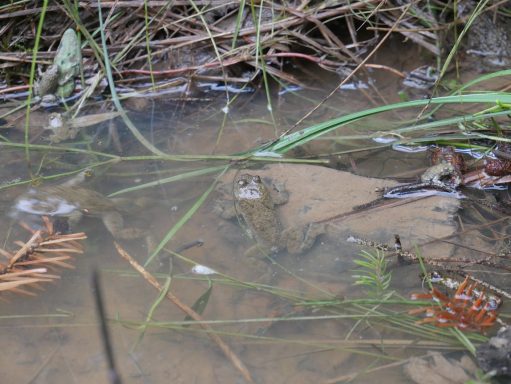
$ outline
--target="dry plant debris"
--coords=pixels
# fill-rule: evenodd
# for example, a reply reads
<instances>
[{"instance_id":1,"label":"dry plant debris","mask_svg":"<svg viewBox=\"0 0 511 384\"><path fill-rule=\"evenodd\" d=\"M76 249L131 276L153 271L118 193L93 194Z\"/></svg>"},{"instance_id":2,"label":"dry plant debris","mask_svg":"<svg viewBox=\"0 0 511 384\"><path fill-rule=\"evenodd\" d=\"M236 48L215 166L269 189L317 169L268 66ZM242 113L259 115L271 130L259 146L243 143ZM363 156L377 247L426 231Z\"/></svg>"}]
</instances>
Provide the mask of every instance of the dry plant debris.
<instances>
[{"instance_id":1,"label":"dry plant debris","mask_svg":"<svg viewBox=\"0 0 511 384\"><path fill-rule=\"evenodd\" d=\"M497 297L485 294L484 290L478 290L476 282L470 283L468 275L458 287L452 296L444 294L434 286L430 293L422 294L413 294L411 298L415 300L420 299L431 299L437 302L439 305L424 307L412 310L410 314L426 313L426 318L422 319L418 323L422 324L429 323L439 327L454 327L464 331L468 331L473 330L481 332L493 326L497 319L499 307L502 301Z\"/></svg>"},{"instance_id":2,"label":"dry plant debris","mask_svg":"<svg viewBox=\"0 0 511 384\"><path fill-rule=\"evenodd\" d=\"M294 76L283 69L285 63L294 59L308 62L327 70L340 73L347 65L358 65L361 56L381 39L381 32L393 27L395 31L423 47L435 55L439 55L439 32L444 28L440 25L427 2L415 2L407 8L401 1L366 0L362 1L266 2L247 2L244 7L230 0L184 1L131 1L76 2L49 2L37 57L38 63L48 64L54 56L58 42L65 29L73 28L82 32L82 41L89 40L82 52L86 61L86 77L99 69L93 57L98 55L99 35L92 34L99 26L99 6L108 17L105 21L105 31L111 59L117 68L116 75L125 83L146 82L150 75L160 78L178 78L183 76L206 77L227 82L246 83L259 76L263 65L270 74L287 81L299 82ZM0 66L0 76L4 73L6 78L11 79L26 70L32 54L29 49L34 46L36 25L40 16L42 2L15 2L0 9L0 21L6 25L0 32L5 48L0 58L5 63ZM244 65L233 72L224 68ZM362 27L367 33L363 34L358 32ZM401 16L405 8L406 18ZM152 68L147 62L155 63Z\"/></svg>"},{"instance_id":3,"label":"dry plant debris","mask_svg":"<svg viewBox=\"0 0 511 384\"><path fill-rule=\"evenodd\" d=\"M41 230L32 230L24 223L19 224L33 234L27 242L17 241L13 243L20 247L17 251L11 252L0 248L0 256L4 258L0 264L0 292L11 292L30 295L35 295L31 288L40 288L40 283L52 282L61 276L49 273L49 270L55 270L59 268L74 268L67 261L71 259L73 254L83 254L83 248L79 241L86 238L85 233L62 234L56 233L52 224L47 217L43 217L45 228Z\"/></svg>"}]
</instances>

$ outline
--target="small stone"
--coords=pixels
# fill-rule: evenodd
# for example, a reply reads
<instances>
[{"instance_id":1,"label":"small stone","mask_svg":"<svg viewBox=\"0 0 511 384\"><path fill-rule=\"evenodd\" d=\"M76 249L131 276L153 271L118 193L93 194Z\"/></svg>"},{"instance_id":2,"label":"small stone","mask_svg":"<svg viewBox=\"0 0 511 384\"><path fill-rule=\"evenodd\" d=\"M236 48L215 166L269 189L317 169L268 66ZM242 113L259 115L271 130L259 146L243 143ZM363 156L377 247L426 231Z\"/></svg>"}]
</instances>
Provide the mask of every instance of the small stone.
<instances>
[{"instance_id":1,"label":"small stone","mask_svg":"<svg viewBox=\"0 0 511 384\"><path fill-rule=\"evenodd\" d=\"M506 326L501 328L498 332L496 336L492 337L489 341L478 346L476 350L476 356L479 366L485 372L494 372L496 376L504 375L509 376L511 373L511 327Z\"/></svg>"}]
</instances>

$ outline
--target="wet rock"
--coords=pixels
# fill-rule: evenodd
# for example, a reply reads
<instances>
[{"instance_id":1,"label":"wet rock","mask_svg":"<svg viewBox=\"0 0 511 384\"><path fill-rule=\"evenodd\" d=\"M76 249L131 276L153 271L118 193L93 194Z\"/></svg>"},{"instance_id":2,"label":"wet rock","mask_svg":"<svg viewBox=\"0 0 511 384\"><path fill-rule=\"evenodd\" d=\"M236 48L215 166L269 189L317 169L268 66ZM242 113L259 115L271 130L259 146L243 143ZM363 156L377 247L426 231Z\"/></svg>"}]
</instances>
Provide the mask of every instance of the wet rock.
<instances>
[{"instance_id":1,"label":"wet rock","mask_svg":"<svg viewBox=\"0 0 511 384\"><path fill-rule=\"evenodd\" d=\"M404 370L405 374L416 384L463 384L468 382L472 377L476 369L474 363L467 357L462 357L459 361L454 359L448 359L438 352L429 354L431 358L411 358L408 364L405 365Z\"/></svg>"},{"instance_id":2,"label":"wet rock","mask_svg":"<svg viewBox=\"0 0 511 384\"><path fill-rule=\"evenodd\" d=\"M480 14L473 22L470 26L466 36L465 46L467 54L483 58L478 60L478 64L481 70L485 70L488 65L496 67L502 67L511 65L511 24L508 17L493 14L495 13L488 11ZM458 2L458 13L460 17L468 18L475 8L478 2L473 0L463 0Z\"/></svg>"},{"instance_id":3,"label":"wet rock","mask_svg":"<svg viewBox=\"0 0 511 384\"><path fill-rule=\"evenodd\" d=\"M511 376L511 327L506 326L501 328L498 332L496 336L492 337L489 341L479 346L476 351L476 356L479 366L486 372L494 372L497 376L502 375Z\"/></svg>"},{"instance_id":4,"label":"wet rock","mask_svg":"<svg viewBox=\"0 0 511 384\"><path fill-rule=\"evenodd\" d=\"M453 234L456 229L453 218L459 207L459 200L451 197L433 196L421 199L406 199L381 207L370 207L366 210L354 211L353 207L370 204L382 195L376 190L397 185L396 181L364 177L319 166L287 164L268 165L260 170L249 171L263 178L282 183L289 192L289 199L287 203L279 207L279 213L282 224L286 228L292 225L304 225L315 222L324 222L327 226L327 238L343 242L350 235L387 243L393 241L395 233L401 234L404 249L411 249L416 245L430 242L432 238L440 238ZM430 244L421 250L424 257L450 256L451 244ZM226 190L232 191L236 170L225 173L221 180Z\"/></svg>"}]
</instances>

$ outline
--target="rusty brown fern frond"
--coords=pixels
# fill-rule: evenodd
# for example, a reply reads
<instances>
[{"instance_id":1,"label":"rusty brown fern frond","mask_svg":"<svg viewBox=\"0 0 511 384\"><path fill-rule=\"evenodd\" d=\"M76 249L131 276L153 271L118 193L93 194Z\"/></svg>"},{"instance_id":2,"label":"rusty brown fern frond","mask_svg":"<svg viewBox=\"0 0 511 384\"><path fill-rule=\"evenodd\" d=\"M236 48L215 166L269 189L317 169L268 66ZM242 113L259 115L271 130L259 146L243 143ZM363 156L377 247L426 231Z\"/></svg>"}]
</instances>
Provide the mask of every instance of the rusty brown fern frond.
<instances>
[{"instance_id":1,"label":"rusty brown fern frond","mask_svg":"<svg viewBox=\"0 0 511 384\"><path fill-rule=\"evenodd\" d=\"M53 272L61 268L73 268L72 264L68 263L73 254L83 254L83 247L80 241L86 238L85 233L60 234L55 232L53 225L47 217L43 217L45 228L38 230L33 230L23 223L19 224L33 235L27 242L13 241L18 248L16 251L0 250L0 293L9 292L31 295L35 295L33 289L41 289L41 284L53 281L61 277Z\"/></svg>"}]
</instances>

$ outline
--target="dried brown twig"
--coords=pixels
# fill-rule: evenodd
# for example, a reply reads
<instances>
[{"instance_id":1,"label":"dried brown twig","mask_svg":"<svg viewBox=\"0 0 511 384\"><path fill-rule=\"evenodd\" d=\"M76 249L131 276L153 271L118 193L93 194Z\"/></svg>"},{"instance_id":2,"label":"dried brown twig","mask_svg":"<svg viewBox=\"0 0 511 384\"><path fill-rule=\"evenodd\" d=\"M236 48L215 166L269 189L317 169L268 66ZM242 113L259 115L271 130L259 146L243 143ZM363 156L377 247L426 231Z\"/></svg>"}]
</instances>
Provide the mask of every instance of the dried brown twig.
<instances>
[{"instance_id":1,"label":"dried brown twig","mask_svg":"<svg viewBox=\"0 0 511 384\"><path fill-rule=\"evenodd\" d=\"M505 290L499 288L490 282L482 280L468 274L463 268L467 266L481 265L491 267L497 270L503 270L510 271L509 267L500 263L493 262L492 257L487 256L480 259L474 259L466 257L450 258L434 258L430 257L421 259L426 266L437 267L445 271L456 274L466 279L467 275L469 279L503 297L511 299L511 293ZM351 236L346 240L349 242L377 249L389 253L389 255L396 255L399 261L409 263L419 263L420 257L415 253L401 249L401 243L398 235L395 235L396 243L392 246L382 243ZM445 267L454 263L462 265L454 269Z\"/></svg>"},{"instance_id":2,"label":"dried brown twig","mask_svg":"<svg viewBox=\"0 0 511 384\"><path fill-rule=\"evenodd\" d=\"M204 320L201 315L185 304L176 296L172 292L168 291L165 296L191 318L197 321L198 325L206 331L208 336L214 341L233 365L242 375L247 382L252 383L254 382L249 371L244 364L230 348L215 332ZM141 265L135 260L117 243L114 244L118 252L124 259L128 261L133 268L138 272L156 289L161 292L163 288L152 274L151 274Z\"/></svg>"},{"instance_id":3,"label":"dried brown twig","mask_svg":"<svg viewBox=\"0 0 511 384\"><path fill-rule=\"evenodd\" d=\"M14 253L0 248L0 257L3 256L6 261L0 263L0 292L10 291L11 292L33 295L35 294L26 288L38 288L40 283L51 282L59 278L59 275L51 274L47 273L50 269L63 268L73 268L73 266L66 262L72 258L71 254L83 253L82 245L78 241L86 238L85 233L76 233L63 235L55 232L52 224L47 217L43 217L45 228L42 230L33 230L21 222L20 225L32 233L32 237L27 242L15 241L14 243L20 248Z\"/></svg>"},{"instance_id":4,"label":"dried brown twig","mask_svg":"<svg viewBox=\"0 0 511 384\"><path fill-rule=\"evenodd\" d=\"M286 3L274 1L249 4L240 9L240 3L229 0L195 1L193 7L189 1L133 1L75 2L72 10L50 1L41 39L41 48L37 55L38 63L50 63L56 51L60 37L65 29L74 28L84 32L84 37L93 38L84 31L99 28L98 7L108 10L109 18L105 26L111 58L116 67L117 80L144 83L151 74L161 80L183 76L192 77L222 74L224 81L230 82L239 77L230 71L226 73L225 67L244 63L254 69L254 76L248 76L246 80L256 78L263 65L275 76L287 81L299 82L287 72L284 64L290 60L308 60L325 69L334 72L349 64L359 64L366 51L381 40L381 29L392 24L391 32L402 34L435 54L439 52L438 22L425 2L412 2L402 14L403 2L371 0L331 2L327 1ZM0 78L9 73L8 79L19 80L14 74L23 73L32 59L32 52L28 48L32 47L35 36L30 26L36 23L40 10L32 2L20 3L4 6L0 12L0 20L7 18L13 27L0 29L0 37L5 40L7 49L0 56ZM83 49L85 78L96 72L93 42L89 40ZM148 61L159 62L155 68L147 68ZM361 28L370 31L367 35L356 34ZM80 16L79 20L71 16L75 13Z\"/></svg>"}]
</instances>

